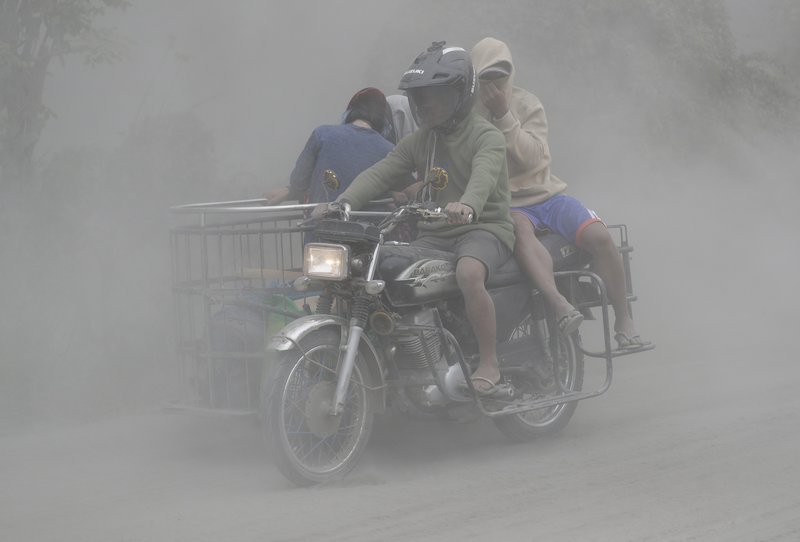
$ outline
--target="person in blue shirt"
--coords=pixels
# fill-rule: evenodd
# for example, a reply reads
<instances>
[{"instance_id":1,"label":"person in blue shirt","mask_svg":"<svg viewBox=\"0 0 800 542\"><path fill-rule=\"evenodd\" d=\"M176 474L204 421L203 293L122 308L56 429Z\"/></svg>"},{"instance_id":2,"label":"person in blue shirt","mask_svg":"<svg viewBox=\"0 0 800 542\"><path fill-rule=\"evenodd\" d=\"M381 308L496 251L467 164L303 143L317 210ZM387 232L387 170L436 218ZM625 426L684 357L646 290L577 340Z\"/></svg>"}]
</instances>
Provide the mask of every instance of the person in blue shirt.
<instances>
[{"instance_id":1,"label":"person in blue shirt","mask_svg":"<svg viewBox=\"0 0 800 542\"><path fill-rule=\"evenodd\" d=\"M383 93L377 88L369 87L358 91L351 99L347 106L342 125L323 125L314 129L301 153L291 174L288 186L273 189L263 193L268 205L276 205L286 201L298 201L302 203L317 203L334 201L350 184L357 175L386 156L394 145L381 134L391 119L387 119L387 102ZM402 192L394 195L395 200L403 200Z\"/></svg>"}]
</instances>

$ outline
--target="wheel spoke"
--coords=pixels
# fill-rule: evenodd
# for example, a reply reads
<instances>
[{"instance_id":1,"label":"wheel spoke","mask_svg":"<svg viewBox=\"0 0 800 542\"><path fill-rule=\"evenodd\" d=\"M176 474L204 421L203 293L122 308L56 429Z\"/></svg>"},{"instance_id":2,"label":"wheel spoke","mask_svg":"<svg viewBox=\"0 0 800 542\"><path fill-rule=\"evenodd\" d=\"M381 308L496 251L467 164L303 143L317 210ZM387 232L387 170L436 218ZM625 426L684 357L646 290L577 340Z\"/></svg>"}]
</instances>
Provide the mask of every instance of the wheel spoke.
<instances>
[{"instance_id":1,"label":"wheel spoke","mask_svg":"<svg viewBox=\"0 0 800 542\"><path fill-rule=\"evenodd\" d=\"M323 444L325 444L329 437L324 437L326 438L319 439L303 456L298 458L302 461L304 460L315 451Z\"/></svg>"}]
</instances>

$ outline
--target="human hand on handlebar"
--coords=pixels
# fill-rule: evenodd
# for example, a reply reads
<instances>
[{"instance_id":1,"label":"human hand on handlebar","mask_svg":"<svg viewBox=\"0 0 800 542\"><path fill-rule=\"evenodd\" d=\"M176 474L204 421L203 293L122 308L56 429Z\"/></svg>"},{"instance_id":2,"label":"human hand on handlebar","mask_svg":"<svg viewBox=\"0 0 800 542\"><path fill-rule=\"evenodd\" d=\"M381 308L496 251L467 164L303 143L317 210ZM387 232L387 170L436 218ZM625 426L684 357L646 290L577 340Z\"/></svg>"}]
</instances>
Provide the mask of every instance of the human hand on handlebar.
<instances>
[{"instance_id":1,"label":"human hand on handlebar","mask_svg":"<svg viewBox=\"0 0 800 542\"><path fill-rule=\"evenodd\" d=\"M312 211L310 215L311 219L318 220L325 217L328 212L328 203L319 203Z\"/></svg>"},{"instance_id":2,"label":"human hand on handlebar","mask_svg":"<svg viewBox=\"0 0 800 542\"><path fill-rule=\"evenodd\" d=\"M448 223L453 224L468 224L473 221L474 213L472 208L465 204L458 202L450 202L445 206L444 211L448 216Z\"/></svg>"},{"instance_id":3,"label":"human hand on handlebar","mask_svg":"<svg viewBox=\"0 0 800 542\"><path fill-rule=\"evenodd\" d=\"M337 213L343 214L346 219L350 211L350 205L346 202L331 202L329 203L320 203L312 210L311 217L313 219L318 220Z\"/></svg>"}]
</instances>

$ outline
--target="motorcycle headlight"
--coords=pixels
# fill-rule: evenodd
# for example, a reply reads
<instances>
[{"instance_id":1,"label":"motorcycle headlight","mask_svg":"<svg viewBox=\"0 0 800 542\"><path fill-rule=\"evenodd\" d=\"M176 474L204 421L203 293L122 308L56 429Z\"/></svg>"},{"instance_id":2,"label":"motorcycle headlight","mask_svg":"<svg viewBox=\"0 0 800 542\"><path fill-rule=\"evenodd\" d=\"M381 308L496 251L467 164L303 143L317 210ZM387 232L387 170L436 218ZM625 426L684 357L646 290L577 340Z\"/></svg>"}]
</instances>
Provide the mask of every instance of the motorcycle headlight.
<instances>
[{"instance_id":1,"label":"motorcycle headlight","mask_svg":"<svg viewBox=\"0 0 800 542\"><path fill-rule=\"evenodd\" d=\"M304 274L309 277L331 280L343 280L349 276L349 260L350 252L349 247L345 245L322 243L307 243L304 248Z\"/></svg>"}]
</instances>

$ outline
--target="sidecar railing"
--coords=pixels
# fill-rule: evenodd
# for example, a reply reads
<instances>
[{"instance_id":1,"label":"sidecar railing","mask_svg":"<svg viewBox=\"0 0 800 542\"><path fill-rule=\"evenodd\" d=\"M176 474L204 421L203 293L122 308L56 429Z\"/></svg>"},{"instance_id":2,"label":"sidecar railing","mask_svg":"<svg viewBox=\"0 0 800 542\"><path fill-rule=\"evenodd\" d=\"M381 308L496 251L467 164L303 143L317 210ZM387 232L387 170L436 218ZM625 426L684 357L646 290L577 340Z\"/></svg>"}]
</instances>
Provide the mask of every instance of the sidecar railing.
<instances>
[{"instance_id":1,"label":"sidecar railing","mask_svg":"<svg viewBox=\"0 0 800 542\"><path fill-rule=\"evenodd\" d=\"M186 204L169 208L174 222L170 232L173 307L176 343L177 375L176 397L167 406L173 409L230 414L254 414L258 409L261 375L265 364L270 362L265 346L269 338L287 323L310 310L309 302L314 293L298 294L292 287L293 280L302 274L303 240L311 229L306 223L307 216L317 204L298 204L267 206L265 198L244 200ZM353 217L376 216L374 212L351 212ZM389 200L379 200L372 204L386 204Z\"/></svg>"},{"instance_id":2,"label":"sidecar railing","mask_svg":"<svg viewBox=\"0 0 800 542\"><path fill-rule=\"evenodd\" d=\"M302 272L302 236L305 228L299 224L309 206L297 205L265 207L266 200L243 200L182 205L170 208L174 224L170 231L172 271L172 289L176 347L178 385L175 399L167 405L177 409L230 414L253 414L257 409L260 377L265 361L265 340L277 327L303 313L303 298L297 298L291 288L291 281Z\"/></svg>"}]
</instances>

